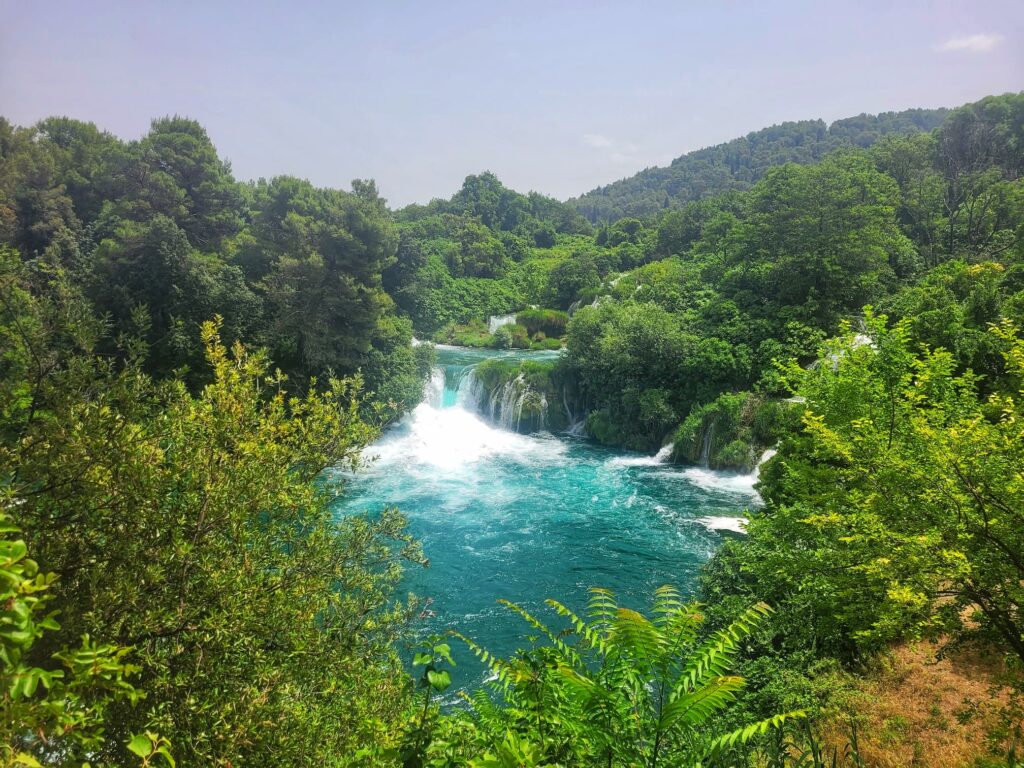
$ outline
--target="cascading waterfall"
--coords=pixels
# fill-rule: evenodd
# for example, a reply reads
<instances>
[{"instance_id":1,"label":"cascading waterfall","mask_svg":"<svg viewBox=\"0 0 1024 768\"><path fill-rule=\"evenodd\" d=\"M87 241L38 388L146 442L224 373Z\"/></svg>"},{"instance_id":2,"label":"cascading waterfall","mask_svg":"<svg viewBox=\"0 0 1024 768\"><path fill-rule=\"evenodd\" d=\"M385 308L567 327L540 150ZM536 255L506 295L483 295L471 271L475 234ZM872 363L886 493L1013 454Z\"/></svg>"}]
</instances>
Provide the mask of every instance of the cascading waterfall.
<instances>
[{"instance_id":1,"label":"cascading waterfall","mask_svg":"<svg viewBox=\"0 0 1024 768\"><path fill-rule=\"evenodd\" d=\"M667 464L674 448L674 444L670 443L661 448L654 456L637 456L617 457L610 460L609 463L614 466L641 467L656 467L660 465Z\"/></svg>"},{"instance_id":2,"label":"cascading waterfall","mask_svg":"<svg viewBox=\"0 0 1024 768\"><path fill-rule=\"evenodd\" d=\"M537 392L531 388L524 374L521 373L490 393L488 404L488 411L491 420L505 429L519 432L523 426L543 429L547 422L547 400L545 394ZM527 413L526 422L524 425L524 409Z\"/></svg>"}]
</instances>

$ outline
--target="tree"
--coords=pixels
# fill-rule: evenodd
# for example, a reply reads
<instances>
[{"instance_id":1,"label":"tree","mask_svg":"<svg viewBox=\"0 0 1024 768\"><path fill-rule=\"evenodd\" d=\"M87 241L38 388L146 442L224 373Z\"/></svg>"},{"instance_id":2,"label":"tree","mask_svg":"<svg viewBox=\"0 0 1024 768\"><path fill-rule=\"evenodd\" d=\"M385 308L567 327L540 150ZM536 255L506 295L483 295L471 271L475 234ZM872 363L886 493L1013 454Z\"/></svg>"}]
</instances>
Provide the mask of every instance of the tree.
<instances>
[{"instance_id":1,"label":"tree","mask_svg":"<svg viewBox=\"0 0 1024 768\"><path fill-rule=\"evenodd\" d=\"M381 270L393 259L399 238L372 183L358 188L355 193L314 188L308 183L285 177L272 181L263 192L264 206L254 229L260 247L267 256L268 273L264 282L270 316L269 342L275 360L287 373L300 378L332 372L351 374L364 364L377 323L386 305L381 283Z\"/></svg>"},{"instance_id":2,"label":"tree","mask_svg":"<svg viewBox=\"0 0 1024 768\"><path fill-rule=\"evenodd\" d=\"M752 192L749 214L730 233L726 254L723 293L753 310L813 323L825 329L882 293L894 281L894 269L913 254L913 245L900 233L895 217L899 189L891 179L875 170L863 156L838 154L810 167L790 165L771 170ZM797 312L786 312L785 307L793 307Z\"/></svg>"},{"instance_id":3,"label":"tree","mask_svg":"<svg viewBox=\"0 0 1024 768\"><path fill-rule=\"evenodd\" d=\"M46 667L28 665L35 646L46 634L60 629L55 612L46 610L57 575L41 572L37 563L28 557L26 544L6 514L0 512L0 599L5 607L0 623L0 685L5 694L0 701L0 759L4 765L77 765L94 756L97 751L108 747L103 736L108 707L121 699L135 706L145 695L129 681L141 670L128 660L132 649L93 642L87 635L75 646L53 652ZM166 740L149 731L131 737L129 750L146 759L148 764L175 765ZM5 508L17 502L8 489L0 499Z\"/></svg>"},{"instance_id":4,"label":"tree","mask_svg":"<svg viewBox=\"0 0 1024 768\"><path fill-rule=\"evenodd\" d=\"M172 219L185 233L191 245L203 251L217 251L226 239L241 229L241 197L227 162L221 160L204 129L196 121L175 116L154 120L148 134L140 141L129 146L117 175L118 202L117 209L121 216L143 221L155 215L163 215Z\"/></svg>"},{"instance_id":5,"label":"tree","mask_svg":"<svg viewBox=\"0 0 1024 768\"><path fill-rule=\"evenodd\" d=\"M212 382L195 396L175 379L157 385L144 372L130 342L119 361L95 352L103 328L57 275L51 284L35 285L17 258L4 260L0 325L4 353L0 370L0 452L5 510L23 532L25 545L61 577L49 587L49 608L62 618L24 657L28 668L52 669L52 659L87 635L97 648L130 647L138 675L131 682L147 692L142 701L114 700L103 705L103 742L89 743L90 762L124 764L125 746L133 736L152 730L173 742L176 758L185 764L288 765L339 762L358 745L396 728L405 706L403 673L393 646L413 608L391 600L404 563L420 559L396 511L336 520L330 505L339 487L322 470L353 465L375 430L363 421L359 379L329 382L322 392L290 397L262 354L224 347L212 322L201 330Z\"/></svg>"},{"instance_id":6,"label":"tree","mask_svg":"<svg viewBox=\"0 0 1024 768\"><path fill-rule=\"evenodd\" d=\"M1020 613L1024 551L1019 470L1024 457L1020 388L1024 375L1024 341L1009 322L991 329L1003 348L1009 388L981 399L973 374L955 375L953 355L943 349L914 351L904 322L886 330L883 318L867 317L867 336L848 333L825 348L822 365L810 371L790 365L789 376L806 405L803 436L784 442L778 457L766 470L762 491L769 506L751 519L749 540L733 549L729 556L754 591L779 602L790 615L805 617L793 632L809 645L848 657L906 636L986 635L1024 659L1024 618Z\"/></svg>"},{"instance_id":7,"label":"tree","mask_svg":"<svg viewBox=\"0 0 1024 768\"><path fill-rule=\"evenodd\" d=\"M597 288L600 284L600 279L596 266L591 258L584 254L575 254L561 262L552 269L548 276L548 301L551 305L560 309L568 309L584 292Z\"/></svg>"}]
</instances>

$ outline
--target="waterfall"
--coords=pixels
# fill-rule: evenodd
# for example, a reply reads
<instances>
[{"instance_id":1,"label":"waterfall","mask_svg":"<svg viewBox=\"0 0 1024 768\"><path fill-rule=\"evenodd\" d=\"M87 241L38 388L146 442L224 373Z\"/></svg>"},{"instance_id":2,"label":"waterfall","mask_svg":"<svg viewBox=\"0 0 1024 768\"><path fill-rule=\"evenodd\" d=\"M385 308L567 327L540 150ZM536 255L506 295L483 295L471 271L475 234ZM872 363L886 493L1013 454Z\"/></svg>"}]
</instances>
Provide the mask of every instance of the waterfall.
<instances>
[{"instance_id":1,"label":"waterfall","mask_svg":"<svg viewBox=\"0 0 1024 768\"><path fill-rule=\"evenodd\" d=\"M509 313L511 314L497 315L490 316L488 322L488 329L489 333L494 334L497 329L505 325L515 324L516 320L516 313Z\"/></svg>"},{"instance_id":2,"label":"waterfall","mask_svg":"<svg viewBox=\"0 0 1024 768\"><path fill-rule=\"evenodd\" d=\"M704 439L702 449L701 461L704 467L708 467L710 459L715 427L715 421L712 421L704 435Z\"/></svg>"},{"instance_id":3,"label":"waterfall","mask_svg":"<svg viewBox=\"0 0 1024 768\"><path fill-rule=\"evenodd\" d=\"M563 404L567 418L568 423L571 425L575 425L575 420L574 415L568 403L567 394L567 390L565 386L562 387L562 396Z\"/></svg>"},{"instance_id":4,"label":"waterfall","mask_svg":"<svg viewBox=\"0 0 1024 768\"><path fill-rule=\"evenodd\" d=\"M456 403L472 411L477 411L483 399L482 385L475 375L475 365L461 371L457 381L452 383L456 393Z\"/></svg>"},{"instance_id":5,"label":"waterfall","mask_svg":"<svg viewBox=\"0 0 1024 768\"><path fill-rule=\"evenodd\" d=\"M548 403L545 394L536 391L530 387L523 372L489 393L483 392L475 378L467 388L468 395L467 401L484 411L491 421L508 430L518 432L525 426L527 431L546 428L548 421L547 413Z\"/></svg>"},{"instance_id":6,"label":"waterfall","mask_svg":"<svg viewBox=\"0 0 1024 768\"><path fill-rule=\"evenodd\" d=\"M627 467L655 467L667 463L671 455L674 445L670 443L661 448L654 456L620 456L609 459L606 466Z\"/></svg>"},{"instance_id":7,"label":"waterfall","mask_svg":"<svg viewBox=\"0 0 1024 768\"><path fill-rule=\"evenodd\" d=\"M424 394L424 401L432 407L439 408L443 406L444 393L445 387L445 371L439 367L434 367L431 372L431 376L425 385Z\"/></svg>"},{"instance_id":8,"label":"waterfall","mask_svg":"<svg viewBox=\"0 0 1024 768\"><path fill-rule=\"evenodd\" d=\"M581 419L570 424L566 431L567 434L577 437L581 437L585 435L586 419Z\"/></svg>"}]
</instances>

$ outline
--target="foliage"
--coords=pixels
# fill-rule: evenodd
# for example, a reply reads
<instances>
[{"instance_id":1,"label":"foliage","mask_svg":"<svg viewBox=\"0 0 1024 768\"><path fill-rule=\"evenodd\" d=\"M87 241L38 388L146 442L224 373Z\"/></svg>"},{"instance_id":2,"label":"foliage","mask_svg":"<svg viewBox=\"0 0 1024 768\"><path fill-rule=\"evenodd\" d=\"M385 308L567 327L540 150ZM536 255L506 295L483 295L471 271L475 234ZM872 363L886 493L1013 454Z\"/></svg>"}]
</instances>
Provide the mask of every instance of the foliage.
<instances>
[{"instance_id":1,"label":"foliage","mask_svg":"<svg viewBox=\"0 0 1024 768\"><path fill-rule=\"evenodd\" d=\"M29 664L34 648L46 633L60 630L55 611L47 610L56 575L41 573L37 563L28 557L26 541L15 537L19 532L6 513L0 513L0 599L5 607L0 618L0 688L5 693L0 701L0 726L3 735L0 761L4 765L79 765L103 746L107 708L120 699L136 705L145 695L129 680L141 670L128 660L131 648L97 643L84 634L79 644L52 652L46 668ZM165 765L175 766L166 740L154 735L160 745L145 749L141 757L159 756ZM10 489L5 489L3 508L19 505L23 500L10 496ZM131 750L137 735L127 746Z\"/></svg>"},{"instance_id":2,"label":"foliage","mask_svg":"<svg viewBox=\"0 0 1024 768\"><path fill-rule=\"evenodd\" d=\"M913 351L906 322L887 329L883 320L868 316L868 339L849 332L826 351L826 363L810 371L791 365L787 374L806 404L803 435L785 442L761 485L769 507L752 517L748 540L725 553L727 568L743 571L746 589L778 602L789 613L806 617L802 629L791 628L790 644L806 644L847 657L905 636L983 635L1024 657L1015 604L1020 598L1019 562L1024 545L1014 511L1021 507L1019 473L1022 441L1019 387L1024 375L1024 344L1015 327L1007 322L990 330L1001 346L1013 389L981 398L973 374L956 375L952 355L944 349Z\"/></svg>"},{"instance_id":3,"label":"foliage","mask_svg":"<svg viewBox=\"0 0 1024 768\"><path fill-rule=\"evenodd\" d=\"M247 185L237 183L200 124L181 117L157 119L139 141L122 142L87 123L55 117L23 130L2 122L0 145L0 242L64 274L114 326L102 351L118 356L115 340L123 334L141 337L149 347L143 364L149 373L164 379L187 368L186 381L194 390L203 384L206 372L199 326L215 314L222 316L222 334L255 346L269 345L275 362L290 375L290 386L297 389L333 374L352 375L361 369L373 388L400 369L400 376L416 375L409 363L411 327L396 320L396 306L383 291L383 273L400 296L423 254L407 246L397 255L398 234L372 182L354 181L352 193L318 188L287 176ZM408 408L414 386L407 381L378 395Z\"/></svg>"},{"instance_id":4,"label":"foliage","mask_svg":"<svg viewBox=\"0 0 1024 768\"><path fill-rule=\"evenodd\" d=\"M527 309L516 314L516 323L526 328L531 338L535 337L538 333L548 337L560 338L564 335L569 318L568 313L550 309Z\"/></svg>"},{"instance_id":5,"label":"foliage","mask_svg":"<svg viewBox=\"0 0 1024 768\"><path fill-rule=\"evenodd\" d=\"M701 463L715 469L727 469L752 470L765 450L799 427L800 409L794 404L764 399L748 392L732 394L724 394L708 405L694 409L673 434L673 458L690 463Z\"/></svg>"},{"instance_id":6,"label":"foliage","mask_svg":"<svg viewBox=\"0 0 1024 768\"><path fill-rule=\"evenodd\" d=\"M798 711L775 716L724 734L713 729L714 717L734 700L745 681L728 673L746 638L770 612L762 603L748 610L730 626L701 639L698 631L703 618L698 605L684 603L675 588L657 589L651 618L619 605L611 592L594 588L586 620L553 599L546 603L570 624L569 632L557 632L516 604L504 603L536 631L531 647L510 659L498 659L469 639L462 638L496 677L490 687L503 703L499 708L483 690L471 698L477 747L485 753L473 766L555 765L665 765L728 764L728 755L738 746L803 713Z\"/></svg>"},{"instance_id":7,"label":"foliage","mask_svg":"<svg viewBox=\"0 0 1024 768\"><path fill-rule=\"evenodd\" d=\"M758 180L771 167L791 163L809 164L842 147L868 147L883 135L930 131L945 120L947 110L939 109L865 115L838 121L829 126L819 120L783 123L726 143L692 152L675 159L668 167L647 169L630 178L598 188L572 201L573 205L591 221L613 221L622 217L648 215L668 207L712 196L730 189L745 189Z\"/></svg>"},{"instance_id":8,"label":"foliage","mask_svg":"<svg viewBox=\"0 0 1024 768\"><path fill-rule=\"evenodd\" d=\"M49 587L50 607L62 620L23 656L27 667L45 669L56 651L72 665L85 653L95 661L125 663L111 648L130 647L143 700L115 699L103 704L103 741L89 744L90 762L124 764L130 738L150 731L170 740L180 763L290 765L342 760L357 744L394 731L405 711L405 684L394 646L412 610L392 599L404 561L420 559L396 511L335 521L330 505L338 484L324 468L352 466L376 431L363 421L359 379L335 381L300 398L289 395L279 374L269 374L265 354L225 349L212 322L202 330L212 382L194 396L178 380L157 384L145 375L129 346L123 366L93 352L100 328L65 284L33 286L18 263L6 262L3 274L0 331L5 341L0 381L4 393L0 448L6 510L24 533L26 545L62 577ZM68 652L82 636L90 638L83 650Z\"/></svg>"}]
</instances>

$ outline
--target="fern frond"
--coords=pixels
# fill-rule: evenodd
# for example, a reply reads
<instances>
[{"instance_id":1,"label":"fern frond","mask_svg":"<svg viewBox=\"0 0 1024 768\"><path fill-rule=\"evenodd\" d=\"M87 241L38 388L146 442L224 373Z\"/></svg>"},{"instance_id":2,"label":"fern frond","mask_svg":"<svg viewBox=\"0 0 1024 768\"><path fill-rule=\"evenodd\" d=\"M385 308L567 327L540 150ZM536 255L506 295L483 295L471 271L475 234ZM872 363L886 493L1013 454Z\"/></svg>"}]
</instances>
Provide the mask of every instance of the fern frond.
<instances>
[{"instance_id":1,"label":"fern frond","mask_svg":"<svg viewBox=\"0 0 1024 768\"><path fill-rule=\"evenodd\" d=\"M608 646L601 633L591 628L586 622L565 606L556 600L549 599L544 602L560 615L570 621L576 633L585 640L588 646L597 650L607 656Z\"/></svg>"},{"instance_id":2,"label":"fern frond","mask_svg":"<svg viewBox=\"0 0 1024 768\"><path fill-rule=\"evenodd\" d=\"M619 608L616 615L609 638L609 643L618 653L627 655L634 666L643 669L647 669L659 660L664 644L662 635L656 626L640 613L626 608Z\"/></svg>"},{"instance_id":3,"label":"fern frond","mask_svg":"<svg viewBox=\"0 0 1024 768\"><path fill-rule=\"evenodd\" d=\"M667 730L677 725L684 724L692 726L705 722L710 716L724 708L736 698L736 693L744 687L745 679L735 676L716 678L697 690L675 699L663 708L660 719L662 728Z\"/></svg>"},{"instance_id":4,"label":"fern frond","mask_svg":"<svg viewBox=\"0 0 1024 768\"><path fill-rule=\"evenodd\" d=\"M726 628L715 633L696 651L677 682L675 692L675 697L696 689L704 680L724 675L732 664L743 639L750 635L771 612L771 608L765 603L759 603L746 610Z\"/></svg>"},{"instance_id":5,"label":"fern frond","mask_svg":"<svg viewBox=\"0 0 1024 768\"><path fill-rule=\"evenodd\" d=\"M500 598L498 602L517 614L533 627L545 635L554 648L558 651L566 662L576 667L583 666L578 653L561 639L541 621L517 604Z\"/></svg>"},{"instance_id":6,"label":"fern frond","mask_svg":"<svg viewBox=\"0 0 1024 768\"><path fill-rule=\"evenodd\" d=\"M669 621L684 605L681 594L674 586L664 585L656 589L652 612L654 616L654 623L661 628L665 627Z\"/></svg>"},{"instance_id":7,"label":"fern frond","mask_svg":"<svg viewBox=\"0 0 1024 768\"><path fill-rule=\"evenodd\" d=\"M590 620L590 625L594 630L607 633L614 621L619 606L613 592L605 588L593 587L590 590L591 597L588 603L587 613Z\"/></svg>"},{"instance_id":8,"label":"fern frond","mask_svg":"<svg viewBox=\"0 0 1024 768\"><path fill-rule=\"evenodd\" d=\"M789 720L806 718L805 710L796 710L791 712L779 714L761 721L746 726L712 740L705 749L705 756L714 757L726 749L747 743L756 736L764 734L770 729L778 727Z\"/></svg>"},{"instance_id":9,"label":"fern frond","mask_svg":"<svg viewBox=\"0 0 1024 768\"><path fill-rule=\"evenodd\" d=\"M505 709L496 705L494 701L484 688L478 688L469 696L463 694L464 698L469 704L478 721L483 728L491 732L506 728Z\"/></svg>"},{"instance_id":10,"label":"fern frond","mask_svg":"<svg viewBox=\"0 0 1024 768\"><path fill-rule=\"evenodd\" d=\"M520 676L514 665L505 660L495 656L480 645L458 632L452 631L451 635L466 644L470 650L487 668L496 679L500 686L507 691L512 684L518 681Z\"/></svg>"}]
</instances>

